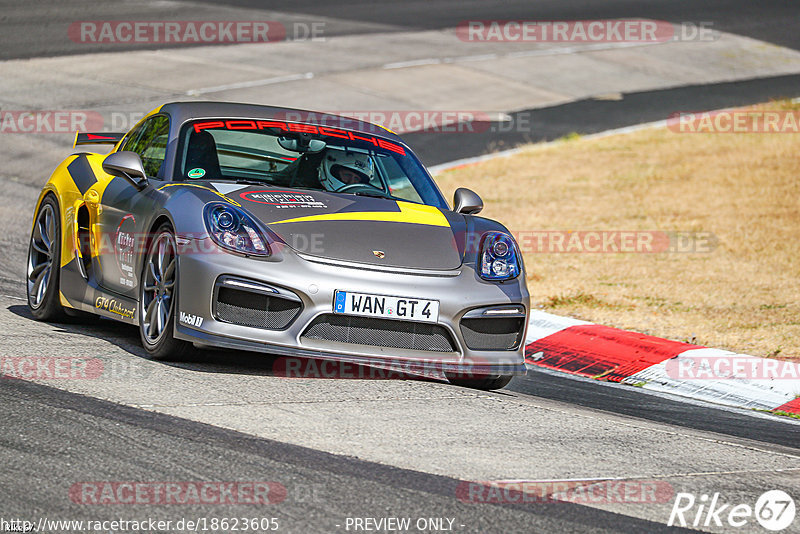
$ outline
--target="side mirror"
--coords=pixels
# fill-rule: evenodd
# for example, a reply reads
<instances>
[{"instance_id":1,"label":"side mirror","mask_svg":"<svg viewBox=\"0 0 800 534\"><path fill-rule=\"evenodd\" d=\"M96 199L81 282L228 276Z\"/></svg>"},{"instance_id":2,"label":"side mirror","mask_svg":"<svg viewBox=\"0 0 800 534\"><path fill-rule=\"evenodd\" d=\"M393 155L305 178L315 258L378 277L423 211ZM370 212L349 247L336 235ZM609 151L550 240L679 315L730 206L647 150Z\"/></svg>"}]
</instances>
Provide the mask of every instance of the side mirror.
<instances>
[{"instance_id":1,"label":"side mirror","mask_svg":"<svg viewBox=\"0 0 800 534\"><path fill-rule=\"evenodd\" d=\"M482 211L484 205L482 199L474 192L465 188L459 188L455 191L454 198L454 211L459 213L468 214L476 214Z\"/></svg>"},{"instance_id":2,"label":"side mirror","mask_svg":"<svg viewBox=\"0 0 800 534\"><path fill-rule=\"evenodd\" d=\"M137 153L129 151L122 151L113 153L106 157L102 165L104 171L111 175L126 178L139 190L144 189L149 183L144 170L142 162Z\"/></svg>"}]
</instances>

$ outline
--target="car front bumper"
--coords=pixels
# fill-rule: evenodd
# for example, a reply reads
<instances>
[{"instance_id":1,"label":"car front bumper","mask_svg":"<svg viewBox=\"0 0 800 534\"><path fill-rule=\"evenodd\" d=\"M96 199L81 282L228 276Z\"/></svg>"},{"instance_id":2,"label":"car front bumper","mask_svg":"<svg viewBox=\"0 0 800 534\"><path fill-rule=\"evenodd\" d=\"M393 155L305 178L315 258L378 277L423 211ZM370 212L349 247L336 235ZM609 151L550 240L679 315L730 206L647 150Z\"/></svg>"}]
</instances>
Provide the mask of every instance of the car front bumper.
<instances>
[{"instance_id":1,"label":"car front bumper","mask_svg":"<svg viewBox=\"0 0 800 534\"><path fill-rule=\"evenodd\" d=\"M288 249L275 251L269 259L248 258L221 251L206 239L197 249L211 252L181 254L179 258L178 305L176 310L175 337L204 345L269 353L278 355L328 359L400 369L419 364L432 365L442 372L465 372L476 375L525 375L523 349L529 311L529 298L523 274L516 279L502 283L490 283L480 279L472 266L466 264L454 271L412 271L353 264L300 255ZM338 290L380 295L388 295L440 301L438 325L448 332L453 351L418 350L311 338L303 335L316 319L333 314L334 293ZM301 304L301 309L288 326L281 329L266 329L219 320L215 302L220 281L226 277L267 285ZM474 350L469 348L460 325L465 314L480 309L511 306L522 306L522 322L518 346L510 350Z\"/></svg>"}]
</instances>

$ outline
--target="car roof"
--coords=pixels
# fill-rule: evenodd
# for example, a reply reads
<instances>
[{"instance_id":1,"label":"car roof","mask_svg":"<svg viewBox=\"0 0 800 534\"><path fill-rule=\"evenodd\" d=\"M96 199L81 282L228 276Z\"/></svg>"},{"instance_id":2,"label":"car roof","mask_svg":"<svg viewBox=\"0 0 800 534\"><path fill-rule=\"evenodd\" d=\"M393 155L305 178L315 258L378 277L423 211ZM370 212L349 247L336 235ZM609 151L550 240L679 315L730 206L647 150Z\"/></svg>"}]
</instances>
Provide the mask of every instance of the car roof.
<instances>
[{"instance_id":1,"label":"car roof","mask_svg":"<svg viewBox=\"0 0 800 534\"><path fill-rule=\"evenodd\" d=\"M339 128L372 134L402 142L402 139L393 132L381 126L372 123L330 113L292 108L229 102L195 101L166 103L158 111L169 114L171 118L179 124L183 124L188 120L222 118L243 119L270 119L305 123L334 128Z\"/></svg>"}]
</instances>

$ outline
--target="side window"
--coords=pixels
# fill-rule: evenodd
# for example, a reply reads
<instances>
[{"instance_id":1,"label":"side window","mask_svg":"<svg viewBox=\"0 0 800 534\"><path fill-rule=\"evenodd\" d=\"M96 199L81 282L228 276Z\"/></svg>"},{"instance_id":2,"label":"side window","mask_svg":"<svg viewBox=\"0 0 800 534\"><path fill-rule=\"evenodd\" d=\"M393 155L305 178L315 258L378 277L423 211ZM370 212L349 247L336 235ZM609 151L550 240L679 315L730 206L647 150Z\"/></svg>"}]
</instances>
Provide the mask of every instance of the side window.
<instances>
[{"instance_id":1,"label":"side window","mask_svg":"<svg viewBox=\"0 0 800 534\"><path fill-rule=\"evenodd\" d=\"M133 151L136 143L138 139L141 135L147 123L142 123L127 135L123 144L119 150L122 151Z\"/></svg>"},{"instance_id":2,"label":"side window","mask_svg":"<svg viewBox=\"0 0 800 534\"><path fill-rule=\"evenodd\" d=\"M159 172L165 159L169 128L169 120L166 116L160 115L149 119L132 132L121 149L136 152L140 156L146 174L151 177L162 177Z\"/></svg>"},{"instance_id":3,"label":"side window","mask_svg":"<svg viewBox=\"0 0 800 534\"><path fill-rule=\"evenodd\" d=\"M417 203L424 203L417 189L398 162L392 156L381 156L376 158L383 175L386 179L389 192L395 197Z\"/></svg>"}]
</instances>

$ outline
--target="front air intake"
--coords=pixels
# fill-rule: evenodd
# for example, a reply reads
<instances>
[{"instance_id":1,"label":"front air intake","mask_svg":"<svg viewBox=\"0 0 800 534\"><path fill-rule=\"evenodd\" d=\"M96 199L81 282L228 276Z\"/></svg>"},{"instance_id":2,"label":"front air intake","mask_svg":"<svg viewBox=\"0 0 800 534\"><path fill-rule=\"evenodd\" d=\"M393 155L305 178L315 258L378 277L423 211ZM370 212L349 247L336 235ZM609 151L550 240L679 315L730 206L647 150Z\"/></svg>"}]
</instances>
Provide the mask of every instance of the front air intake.
<instances>
[{"instance_id":1,"label":"front air intake","mask_svg":"<svg viewBox=\"0 0 800 534\"><path fill-rule=\"evenodd\" d=\"M519 346L524 328L524 317L483 317L479 318L462 318L460 325L462 335L467 346L472 350L516 350Z\"/></svg>"},{"instance_id":2,"label":"front air intake","mask_svg":"<svg viewBox=\"0 0 800 534\"><path fill-rule=\"evenodd\" d=\"M220 285L217 289L214 305L215 318L220 321L245 326L270 330L282 330L288 327L298 315L302 308L301 302L284 298L280 296Z\"/></svg>"},{"instance_id":3,"label":"front air intake","mask_svg":"<svg viewBox=\"0 0 800 534\"><path fill-rule=\"evenodd\" d=\"M303 338L352 344L435 352L456 352L455 345L448 331L440 325L425 323L330 314L324 314L315 318L303 334Z\"/></svg>"}]
</instances>

